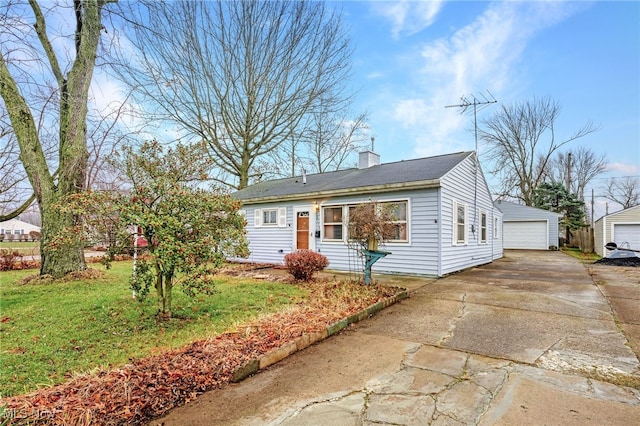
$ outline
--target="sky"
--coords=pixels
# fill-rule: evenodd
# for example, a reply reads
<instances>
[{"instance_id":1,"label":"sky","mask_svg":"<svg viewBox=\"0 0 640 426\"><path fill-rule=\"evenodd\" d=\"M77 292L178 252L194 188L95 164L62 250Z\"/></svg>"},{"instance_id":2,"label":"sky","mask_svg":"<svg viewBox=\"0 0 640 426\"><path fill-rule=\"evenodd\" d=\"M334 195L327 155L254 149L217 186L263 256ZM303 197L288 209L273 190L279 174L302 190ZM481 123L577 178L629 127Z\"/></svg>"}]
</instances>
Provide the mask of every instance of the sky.
<instances>
[{"instance_id":1,"label":"sky","mask_svg":"<svg viewBox=\"0 0 640 426\"><path fill-rule=\"evenodd\" d=\"M461 109L444 107L460 104L461 98L499 101L478 110L478 122L499 111L499 105L510 105L540 97L552 97L563 109L557 121L558 137L568 137L591 119L601 130L571 143L568 147L584 146L597 154L606 154L610 166L606 174L592 181L586 192L589 197L594 187L596 219L606 211L602 187L608 176L640 176L640 1L565 2L527 1L346 1L333 3L343 9L343 17L354 45L352 89L356 91L353 110L368 112L371 131L375 138L374 147L382 163L475 149L473 113L462 114ZM621 207L609 202L609 214ZM484 156L481 142L477 148L482 162Z\"/></svg>"},{"instance_id":2,"label":"sky","mask_svg":"<svg viewBox=\"0 0 640 426\"><path fill-rule=\"evenodd\" d=\"M368 112L370 131L375 138L374 150L380 154L382 163L476 149L473 131L473 114L462 114L461 109L444 107L461 104L461 98L498 101L478 110L478 123L499 111L500 105L510 105L540 97L551 97L563 107L556 124L558 138L567 137L591 120L601 129L573 143L567 147L585 146L597 154L606 154L609 166L607 173L593 180L585 192L588 197L594 188L596 218L606 213L607 205L602 188L608 177L640 176L640 1L403 1L331 1L330 5L341 9L346 31L353 44L351 91L355 92L353 108L354 116L362 112ZM113 101L123 101L124 88L98 68L92 83L92 99L98 108L108 110ZM69 49L72 41L59 36L53 40L58 51ZM609 214L621 207L608 201ZM477 147L482 165L484 149L481 142ZM70 23L62 20L58 26L70 29ZM497 183L487 174L489 185L497 188Z\"/></svg>"}]
</instances>

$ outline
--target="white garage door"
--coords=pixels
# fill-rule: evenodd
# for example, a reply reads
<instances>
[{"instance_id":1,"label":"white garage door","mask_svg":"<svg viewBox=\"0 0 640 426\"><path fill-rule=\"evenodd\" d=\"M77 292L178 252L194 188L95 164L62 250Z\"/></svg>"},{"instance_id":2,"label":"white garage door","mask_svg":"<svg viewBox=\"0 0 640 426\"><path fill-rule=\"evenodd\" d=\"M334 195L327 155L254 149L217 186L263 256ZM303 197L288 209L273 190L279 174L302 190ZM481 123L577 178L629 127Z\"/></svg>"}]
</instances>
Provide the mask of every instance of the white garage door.
<instances>
[{"instance_id":1,"label":"white garage door","mask_svg":"<svg viewBox=\"0 0 640 426\"><path fill-rule=\"evenodd\" d=\"M613 236L614 242L620 245L625 242L629 243L629 247L625 244L621 245L625 248L630 248L640 250L640 224L613 224Z\"/></svg>"},{"instance_id":2,"label":"white garage door","mask_svg":"<svg viewBox=\"0 0 640 426\"><path fill-rule=\"evenodd\" d=\"M548 250L548 230L546 221L509 221L503 223L503 245L505 249L533 249Z\"/></svg>"}]
</instances>

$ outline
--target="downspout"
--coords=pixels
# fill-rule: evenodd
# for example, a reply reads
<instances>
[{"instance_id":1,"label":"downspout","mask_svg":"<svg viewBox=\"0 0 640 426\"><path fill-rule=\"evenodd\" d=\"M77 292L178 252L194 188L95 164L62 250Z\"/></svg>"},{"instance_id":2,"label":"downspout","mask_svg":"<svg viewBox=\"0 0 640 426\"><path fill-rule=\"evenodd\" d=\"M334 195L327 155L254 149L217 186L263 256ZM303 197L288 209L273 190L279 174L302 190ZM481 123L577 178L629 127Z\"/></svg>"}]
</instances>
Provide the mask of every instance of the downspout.
<instances>
[{"instance_id":1,"label":"downspout","mask_svg":"<svg viewBox=\"0 0 640 426\"><path fill-rule=\"evenodd\" d=\"M601 257L605 257L606 251L605 246L608 239L607 238L607 220L605 215L603 218L602 236L602 240L601 253L602 253Z\"/></svg>"}]
</instances>

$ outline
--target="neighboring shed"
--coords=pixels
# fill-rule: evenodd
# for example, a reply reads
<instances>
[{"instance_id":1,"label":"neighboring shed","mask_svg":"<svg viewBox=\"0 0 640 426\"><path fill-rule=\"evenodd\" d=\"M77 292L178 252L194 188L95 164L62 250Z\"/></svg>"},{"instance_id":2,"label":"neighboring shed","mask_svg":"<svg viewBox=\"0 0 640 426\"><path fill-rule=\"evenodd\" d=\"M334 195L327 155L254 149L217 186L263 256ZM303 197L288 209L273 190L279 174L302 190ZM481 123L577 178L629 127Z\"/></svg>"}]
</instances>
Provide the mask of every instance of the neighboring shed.
<instances>
[{"instance_id":1,"label":"neighboring shed","mask_svg":"<svg viewBox=\"0 0 640 426\"><path fill-rule=\"evenodd\" d=\"M605 258L610 252L603 247L609 242L613 242L622 247L640 250L640 206L636 206L613 213L602 217L595 221L594 228L594 247L597 254Z\"/></svg>"},{"instance_id":2,"label":"neighboring shed","mask_svg":"<svg viewBox=\"0 0 640 426\"><path fill-rule=\"evenodd\" d=\"M503 213L503 245L504 249L527 249L542 250L557 249L559 244L559 219L563 216L558 213L505 201L496 201L495 204Z\"/></svg>"},{"instance_id":3,"label":"neighboring shed","mask_svg":"<svg viewBox=\"0 0 640 426\"><path fill-rule=\"evenodd\" d=\"M426 158L381 164L377 154L369 151L360 154L360 164L357 168L262 182L236 192L233 196L242 200L248 222L247 231L251 254L247 260L262 263L283 263L284 255L297 249L310 249L320 252L329 258L331 270L355 270L362 267L354 251L349 249L347 231L349 211L359 204L374 201L391 205L396 213L397 237L380 248L393 253L374 265L375 271L434 276L441 276L502 257L502 213L495 207L474 152L465 152Z\"/></svg>"}]
</instances>

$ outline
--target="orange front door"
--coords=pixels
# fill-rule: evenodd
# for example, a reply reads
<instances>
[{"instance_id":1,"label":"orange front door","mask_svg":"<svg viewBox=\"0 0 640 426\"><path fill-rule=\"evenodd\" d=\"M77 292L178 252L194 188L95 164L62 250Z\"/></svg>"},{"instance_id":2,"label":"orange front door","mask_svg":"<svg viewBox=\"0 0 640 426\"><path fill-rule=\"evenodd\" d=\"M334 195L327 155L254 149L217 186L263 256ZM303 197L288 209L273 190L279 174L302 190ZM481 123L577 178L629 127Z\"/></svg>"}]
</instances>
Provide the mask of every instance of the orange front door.
<instances>
[{"instance_id":1,"label":"orange front door","mask_svg":"<svg viewBox=\"0 0 640 426\"><path fill-rule=\"evenodd\" d=\"M309 249L309 212L297 212L296 237L296 249Z\"/></svg>"}]
</instances>

